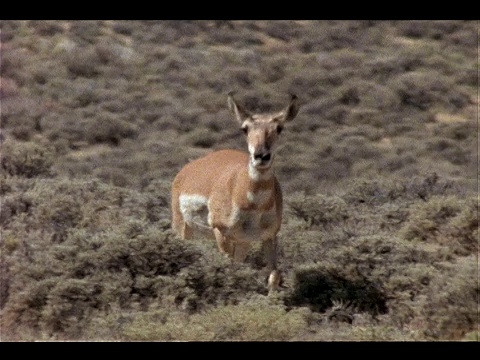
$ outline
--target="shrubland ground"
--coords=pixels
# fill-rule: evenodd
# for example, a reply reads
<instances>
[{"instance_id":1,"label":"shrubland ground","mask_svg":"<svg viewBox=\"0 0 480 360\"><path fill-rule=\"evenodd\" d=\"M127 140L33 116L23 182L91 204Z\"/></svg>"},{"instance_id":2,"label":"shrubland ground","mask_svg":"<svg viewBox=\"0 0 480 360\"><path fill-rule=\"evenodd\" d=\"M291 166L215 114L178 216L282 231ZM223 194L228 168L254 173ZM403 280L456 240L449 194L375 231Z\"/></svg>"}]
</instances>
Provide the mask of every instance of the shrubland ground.
<instances>
[{"instance_id":1,"label":"shrubland ground","mask_svg":"<svg viewBox=\"0 0 480 360\"><path fill-rule=\"evenodd\" d=\"M0 336L3 341L48 340L478 340L479 317L478 210L478 21L1 21L1 91ZM273 111L286 105L289 93L297 93L303 105L297 118L285 130L275 169L284 190L285 214L280 237L280 267L285 276L284 289L273 297L266 297L264 264L260 244L254 246L245 264L233 264L221 256L212 240L181 241L170 232L170 184L177 171L190 160L215 149L228 148L246 149L245 141L226 105L226 93L236 89L238 100L254 111Z\"/></svg>"}]
</instances>

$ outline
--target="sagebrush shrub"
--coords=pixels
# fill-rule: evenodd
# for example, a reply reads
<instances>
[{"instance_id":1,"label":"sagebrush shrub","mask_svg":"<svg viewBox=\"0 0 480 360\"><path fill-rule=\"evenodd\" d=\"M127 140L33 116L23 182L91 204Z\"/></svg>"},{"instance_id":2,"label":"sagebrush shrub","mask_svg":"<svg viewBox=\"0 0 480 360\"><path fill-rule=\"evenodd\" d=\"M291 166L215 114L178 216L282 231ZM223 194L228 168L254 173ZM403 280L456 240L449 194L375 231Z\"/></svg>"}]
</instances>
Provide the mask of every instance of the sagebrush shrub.
<instances>
[{"instance_id":1,"label":"sagebrush shrub","mask_svg":"<svg viewBox=\"0 0 480 360\"><path fill-rule=\"evenodd\" d=\"M455 197L433 196L428 202L419 204L412 207L408 220L401 230L401 234L406 240L424 241L446 245L450 247L457 253L465 255L478 250L478 243L475 239L478 234L478 204L472 199L459 199Z\"/></svg>"},{"instance_id":2,"label":"sagebrush shrub","mask_svg":"<svg viewBox=\"0 0 480 360\"><path fill-rule=\"evenodd\" d=\"M300 193L298 193L294 196L289 197L288 202L289 213L305 221L307 229L313 226L318 226L330 228L337 225L340 222L348 218L347 204L340 198L335 196L326 196L319 194L312 196L306 196Z\"/></svg>"},{"instance_id":3,"label":"sagebrush shrub","mask_svg":"<svg viewBox=\"0 0 480 360\"><path fill-rule=\"evenodd\" d=\"M281 341L294 340L305 328L307 324L305 318L301 313L293 311L287 312L283 306L268 303L268 301L257 301L253 304L248 304L220 306L206 312L193 315L187 319L172 317L160 322L147 314L143 314L136 318L124 331L126 338L132 340L145 340L149 341L156 340L207 341Z\"/></svg>"},{"instance_id":4,"label":"sagebrush shrub","mask_svg":"<svg viewBox=\"0 0 480 360\"><path fill-rule=\"evenodd\" d=\"M138 127L134 124L122 119L115 115L111 115L108 113L102 113L96 118L90 119L85 130L87 140L91 143L103 142L110 143L117 146L122 138L135 138L138 134Z\"/></svg>"},{"instance_id":5,"label":"sagebrush shrub","mask_svg":"<svg viewBox=\"0 0 480 360\"><path fill-rule=\"evenodd\" d=\"M237 304L253 294L266 293L264 279L259 272L244 264L233 265L215 250L200 246L202 242L186 242L177 238L168 230L162 229L163 223L152 222L151 207L157 196L155 192L145 195L93 181L39 181L29 185L23 192L16 195L9 181L2 188L12 201L10 215L2 220L6 226L5 237L0 245L6 258L2 258L2 278L6 281L2 289L2 325L14 339L27 327L39 335L73 339L81 337L85 328L89 329L89 323L114 307L125 310L135 307L146 310L154 303L191 313L219 305ZM23 199L28 200L28 217L24 217L27 210L20 206Z\"/></svg>"},{"instance_id":6,"label":"sagebrush shrub","mask_svg":"<svg viewBox=\"0 0 480 360\"><path fill-rule=\"evenodd\" d=\"M413 71L408 73L403 74L392 80L391 86L397 93L401 100L402 104L416 108L420 110L424 110L431 106L435 103L440 105L439 107L454 109L464 107L468 102L468 95L459 89L457 91L460 93L455 95L457 101L451 101L455 87L448 78L434 71Z\"/></svg>"},{"instance_id":7,"label":"sagebrush shrub","mask_svg":"<svg viewBox=\"0 0 480 360\"><path fill-rule=\"evenodd\" d=\"M66 56L66 66L70 74L74 77L80 76L88 78L92 78L98 75L100 71L101 60L94 48L87 47L89 48L84 48L76 49Z\"/></svg>"},{"instance_id":8,"label":"sagebrush shrub","mask_svg":"<svg viewBox=\"0 0 480 360\"><path fill-rule=\"evenodd\" d=\"M423 306L422 311L426 324L424 331L427 336L438 340L459 339L471 331L478 330L479 296L480 291L478 279L479 274L478 265L478 256L472 255L467 257L459 259L451 264L444 264L444 272L447 271L451 276L438 276L432 280L431 289Z\"/></svg>"},{"instance_id":9,"label":"sagebrush shrub","mask_svg":"<svg viewBox=\"0 0 480 360\"><path fill-rule=\"evenodd\" d=\"M12 176L19 176L29 178L40 176L47 176L52 174L52 167L54 160L52 150L47 146L40 144L37 142L19 142L12 140L2 145L1 162L2 171L3 171Z\"/></svg>"}]
</instances>

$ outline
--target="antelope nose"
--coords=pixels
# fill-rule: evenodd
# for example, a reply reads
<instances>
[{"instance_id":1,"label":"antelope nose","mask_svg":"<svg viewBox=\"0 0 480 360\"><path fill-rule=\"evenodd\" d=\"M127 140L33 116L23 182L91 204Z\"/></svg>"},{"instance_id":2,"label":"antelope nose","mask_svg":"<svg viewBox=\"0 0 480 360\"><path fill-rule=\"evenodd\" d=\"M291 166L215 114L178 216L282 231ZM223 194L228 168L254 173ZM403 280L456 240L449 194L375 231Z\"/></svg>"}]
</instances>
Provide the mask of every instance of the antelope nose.
<instances>
[{"instance_id":1,"label":"antelope nose","mask_svg":"<svg viewBox=\"0 0 480 360\"><path fill-rule=\"evenodd\" d=\"M254 158L255 160L259 160L263 162L264 161L270 161L271 157L271 155L268 151L267 153L256 153L254 154Z\"/></svg>"}]
</instances>

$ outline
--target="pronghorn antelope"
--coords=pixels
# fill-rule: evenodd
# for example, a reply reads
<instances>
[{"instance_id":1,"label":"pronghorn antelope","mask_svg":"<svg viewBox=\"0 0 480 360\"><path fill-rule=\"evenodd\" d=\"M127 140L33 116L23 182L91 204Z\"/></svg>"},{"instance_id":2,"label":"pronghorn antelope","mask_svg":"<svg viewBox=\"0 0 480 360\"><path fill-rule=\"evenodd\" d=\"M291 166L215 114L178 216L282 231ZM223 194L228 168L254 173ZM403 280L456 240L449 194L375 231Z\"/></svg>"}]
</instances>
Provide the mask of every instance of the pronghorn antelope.
<instances>
[{"instance_id":1,"label":"pronghorn antelope","mask_svg":"<svg viewBox=\"0 0 480 360\"><path fill-rule=\"evenodd\" d=\"M191 162L184 166L174 179L172 186L172 229L184 239L192 238L194 230L206 230L215 237L219 250L240 263L245 260L252 241L262 240L268 269L270 273L268 280L269 293L278 288L280 281L280 275L277 269L277 241L276 236L281 227L283 203L280 185L274 174L272 166L274 159L277 141L285 123L295 118L299 109L296 96L292 94L290 104L282 111L271 114L254 114L237 104L231 92L228 96L228 105L246 136L249 153L233 150L218 150Z\"/></svg>"}]
</instances>

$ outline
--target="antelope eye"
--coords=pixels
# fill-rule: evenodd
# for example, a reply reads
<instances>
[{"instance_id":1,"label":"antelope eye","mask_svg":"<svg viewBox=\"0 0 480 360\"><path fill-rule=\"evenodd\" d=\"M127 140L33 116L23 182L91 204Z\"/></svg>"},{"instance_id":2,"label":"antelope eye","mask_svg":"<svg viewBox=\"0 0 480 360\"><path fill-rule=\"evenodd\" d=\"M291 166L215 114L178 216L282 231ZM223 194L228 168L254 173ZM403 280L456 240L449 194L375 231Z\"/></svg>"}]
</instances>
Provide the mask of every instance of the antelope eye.
<instances>
[{"instance_id":1,"label":"antelope eye","mask_svg":"<svg viewBox=\"0 0 480 360\"><path fill-rule=\"evenodd\" d=\"M282 125L278 125L276 129L278 134L280 134L282 132L283 128L283 126Z\"/></svg>"},{"instance_id":2,"label":"antelope eye","mask_svg":"<svg viewBox=\"0 0 480 360\"><path fill-rule=\"evenodd\" d=\"M244 125L246 126L241 127L241 129L246 135L248 132L248 126Z\"/></svg>"}]
</instances>

